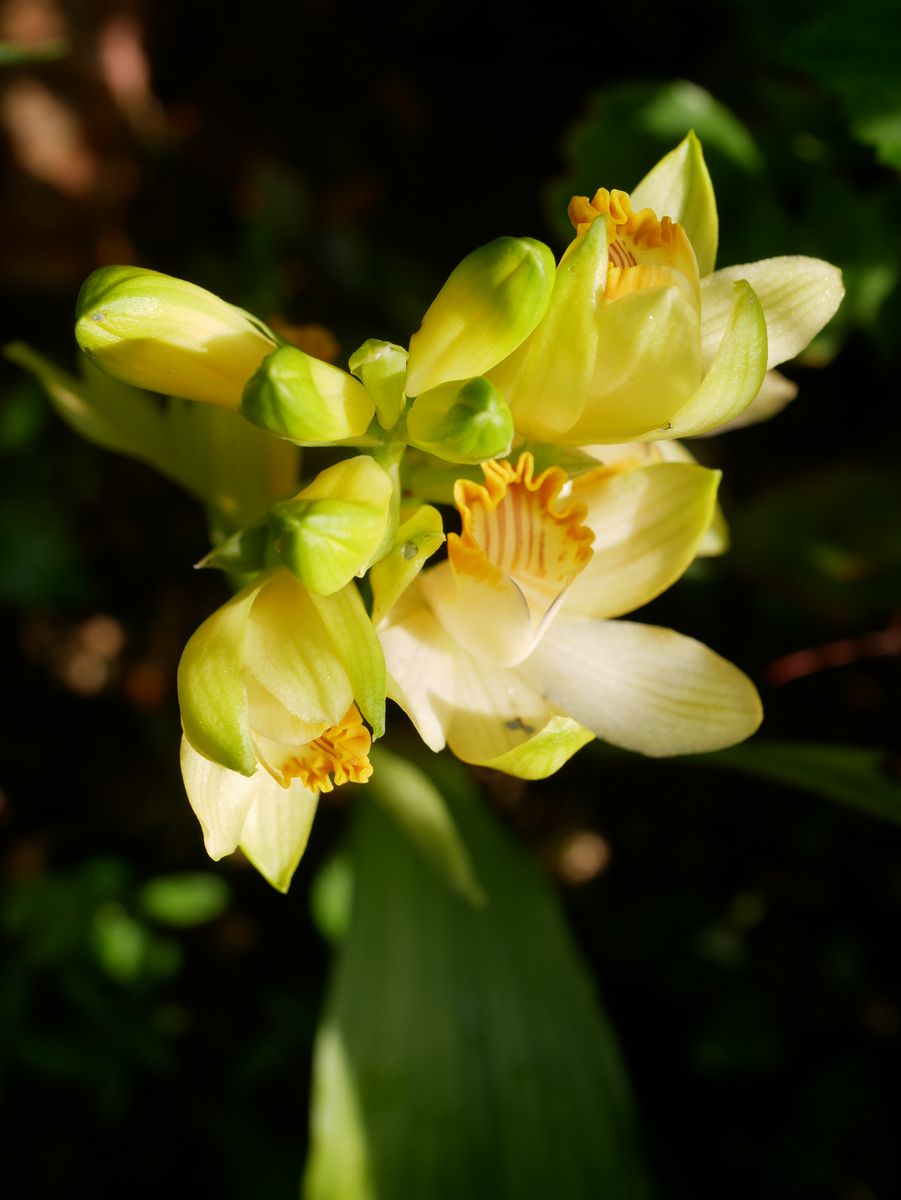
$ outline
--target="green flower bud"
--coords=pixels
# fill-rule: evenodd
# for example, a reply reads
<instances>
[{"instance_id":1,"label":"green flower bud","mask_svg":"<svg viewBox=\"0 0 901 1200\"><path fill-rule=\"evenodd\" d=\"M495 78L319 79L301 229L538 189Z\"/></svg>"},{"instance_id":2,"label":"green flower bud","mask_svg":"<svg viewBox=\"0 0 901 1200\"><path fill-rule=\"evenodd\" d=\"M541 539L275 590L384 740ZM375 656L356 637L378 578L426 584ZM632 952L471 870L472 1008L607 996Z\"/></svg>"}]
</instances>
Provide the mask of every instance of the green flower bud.
<instances>
[{"instance_id":1,"label":"green flower bud","mask_svg":"<svg viewBox=\"0 0 901 1200\"><path fill-rule=\"evenodd\" d=\"M418 395L407 416L408 437L411 443L446 461L473 464L508 453L513 435L513 422L511 412L498 389L485 378L477 378L462 382L453 382Z\"/></svg>"},{"instance_id":2,"label":"green flower bud","mask_svg":"<svg viewBox=\"0 0 901 1200\"><path fill-rule=\"evenodd\" d=\"M375 413L374 403L361 383L343 370L314 358L291 346L283 346L269 355L246 385L240 405L241 414L250 422L287 440L303 445L323 445L363 436Z\"/></svg>"},{"instance_id":3,"label":"green flower bud","mask_svg":"<svg viewBox=\"0 0 901 1200\"><path fill-rule=\"evenodd\" d=\"M374 401L379 424L386 430L392 429L402 414L406 401L404 389L408 355L405 350L391 343L375 339L368 339L349 359L350 370L363 384Z\"/></svg>"},{"instance_id":4,"label":"green flower bud","mask_svg":"<svg viewBox=\"0 0 901 1200\"><path fill-rule=\"evenodd\" d=\"M388 533L393 487L391 477L370 457L364 455L338 463L323 472L296 497L275 505L268 515L276 554L297 580L319 595L330 595L342 588L356 575L362 575L378 553Z\"/></svg>"},{"instance_id":5,"label":"green flower bud","mask_svg":"<svg viewBox=\"0 0 901 1200\"><path fill-rule=\"evenodd\" d=\"M277 343L262 324L244 312L194 284L152 271L134 267L114 266L95 270L83 284L77 302L75 335L80 347L103 371L128 384L169 395L231 408L238 406L245 383Z\"/></svg>"},{"instance_id":6,"label":"green flower bud","mask_svg":"<svg viewBox=\"0 0 901 1200\"><path fill-rule=\"evenodd\" d=\"M552 252L541 243L531 239L500 238L468 255L452 273L423 318L420 330L411 337L406 392L411 397L449 382L482 375L515 350L536 327L548 307L556 269Z\"/></svg>"}]
</instances>

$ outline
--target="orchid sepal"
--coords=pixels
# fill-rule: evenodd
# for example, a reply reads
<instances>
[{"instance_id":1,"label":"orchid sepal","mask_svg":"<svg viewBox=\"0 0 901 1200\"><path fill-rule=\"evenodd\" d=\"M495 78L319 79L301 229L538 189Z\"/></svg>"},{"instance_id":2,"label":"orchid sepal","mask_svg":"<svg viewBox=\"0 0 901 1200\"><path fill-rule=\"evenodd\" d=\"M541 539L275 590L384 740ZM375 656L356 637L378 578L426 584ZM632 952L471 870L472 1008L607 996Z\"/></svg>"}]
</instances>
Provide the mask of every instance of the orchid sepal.
<instances>
[{"instance_id":1,"label":"orchid sepal","mask_svg":"<svg viewBox=\"0 0 901 1200\"><path fill-rule=\"evenodd\" d=\"M371 568L369 578L373 596L371 618L376 628L415 579L427 560L445 541L442 518L439 511L431 505L421 505L410 513L403 513L390 548Z\"/></svg>"},{"instance_id":2,"label":"orchid sepal","mask_svg":"<svg viewBox=\"0 0 901 1200\"><path fill-rule=\"evenodd\" d=\"M713 187L700 141L692 130L682 141L661 159L632 191L631 200L634 210L649 208L661 217L667 216L684 227L696 255L699 272L702 277L714 270L718 241L718 217Z\"/></svg>"},{"instance_id":3,"label":"orchid sepal","mask_svg":"<svg viewBox=\"0 0 901 1200\"><path fill-rule=\"evenodd\" d=\"M246 689L244 647L250 613L262 585L261 581L255 581L206 619L189 640L182 654L177 675L178 696L185 736L194 748L206 758L243 776L254 774L257 761L253 746Z\"/></svg>"},{"instance_id":4,"label":"orchid sepal","mask_svg":"<svg viewBox=\"0 0 901 1200\"><path fill-rule=\"evenodd\" d=\"M759 392L766 374L768 347L767 324L762 306L751 285L745 280L737 280L732 286L734 302L730 318L713 359L699 387L687 404L674 415L664 431L651 431L645 435L650 440L660 437L679 438L696 436L710 431L740 416L752 403Z\"/></svg>"}]
</instances>

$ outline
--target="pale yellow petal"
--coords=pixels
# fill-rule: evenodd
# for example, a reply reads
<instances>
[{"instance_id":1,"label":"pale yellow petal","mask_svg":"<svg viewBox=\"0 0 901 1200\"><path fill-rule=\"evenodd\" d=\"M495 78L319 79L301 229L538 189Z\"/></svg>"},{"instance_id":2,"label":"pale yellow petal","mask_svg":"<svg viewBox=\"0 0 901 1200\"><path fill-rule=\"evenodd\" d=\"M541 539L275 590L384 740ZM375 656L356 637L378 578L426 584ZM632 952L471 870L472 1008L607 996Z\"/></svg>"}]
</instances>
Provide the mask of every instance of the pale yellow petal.
<instances>
[{"instance_id":1,"label":"pale yellow petal","mask_svg":"<svg viewBox=\"0 0 901 1200\"><path fill-rule=\"evenodd\" d=\"M434 751L442 750L446 741L445 734L454 693L453 644L424 599L418 578L404 593L377 630L384 652L388 674L388 694L410 717L426 745Z\"/></svg>"},{"instance_id":2,"label":"pale yellow petal","mask_svg":"<svg viewBox=\"0 0 901 1200\"><path fill-rule=\"evenodd\" d=\"M514 750L543 729L555 714L554 710L517 671L501 668L461 652L454 656L454 693L447 731L448 746L461 760L475 764L487 765Z\"/></svg>"},{"instance_id":3,"label":"pale yellow petal","mask_svg":"<svg viewBox=\"0 0 901 1200\"><path fill-rule=\"evenodd\" d=\"M461 647L497 666L512 666L528 655L562 598L562 594L536 619L526 596L516 582L490 563L486 565L484 573L478 577L453 570L448 561L424 573L422 580L423 591L443 627Z\"/></svg>"},{"instance_id":4,"label":"pale yellow petal","mask_svg":"<svg viewBox=\"0 0 901 1200\"><path fill-rule=\"evenodd\" d=\"M327 633L332 646L342 662L350 682L352 693L361 713L372 729L372 736L377 739L384 734L385 723L386 672L383 654L371 621L355 584L350 583L330 596L311 595L312 602Z\"/></svg>"},{"instance_id":5,"label":"pale yellow petal","mask_svg":"<svg viewBox=\"0 0 901 1200\"><path fill-rule=\"evenodd\" d=\"M190 804L201 825L206 851L215 861L231 853L237 848L246 817L252 804L260 771L250 776L239 774L212 762L197 752L185 736L181 745L181 766L184 783Z\"/></svg>"},{"instance_id":6,"label":"pale yellow petal","mask_svg":"<svg viewBox=\"0 0 901 1200\"><path fill-rule=\"evenodd\" d=\"M517 745L495 757L478 761L480 765L523 779L534 780L546 778L557 771L580 749L595 738L593 734L568 717L555 715L533 734L528 736Z\"/></svg>"},{"instance_id":7,"label":"pale yellow petal","mask_svg":"<svg viewBox=\"0 0 901 1200\"><path fill-rule=\"evenodd\" d=\"M597 358L588 398L580 417L558 440L570 444L617 442L638 438L668 425L697 389L701 379L699 325L696 312L678 288L672 287L635 292L603 305L598 321Z\"/></svg>"},{"instance_id":8,"label":"pale yellow petal","mask_svg":"<svg viewBox=\"0 0 901 1200\"><path fill-rule=\"evenodd\" d=\"M180 660L177 679L179 703L185 735L196 749L208 758L244 775L253 775L256 760L252 747L246 695L246 646L251 612L262 584L256 581L207 618L187 643Z\"/></svg>"},{"instance_id":9,"label":"pale yellow petal","mask_svg":"<svg viewBox=\"0 0 901 1200\"><path fill-rule=\"evenodd\" d=\"M706 275L714 269L718 238L718 221L713 189L699 140L692 130L673 151L659 161L631 193L631 203L635 212L647 206L659 217L669 216L684 227L696 254L700 275Z\"/></svg>"},{"instance_id":10,"label":"pale yellow petal","mask_svg":"<svg viewBox=\"0 0 901 1200\"><path fill-rule=\"evenodd\" d=\"M292 713L305 721L337 725L353 700L353 691L341 657L333 645L309 593L284 570L271 577L256 598L248 625L246 660L248 671L264 688Z\"/></svg>"},{"instance_id":11,"label":"pale yellow petal","mask_svg":"<svg viewBox=\"0 0 901 1200\"><path fill-rule=\"evenodd\" d=\"M599 619L632 612L661 593L682 575L697 553L699 543L712 522L720 473L686 463L663 463L630 471L609 474L602 468L574 479L572 497L589 507L586 522L595 533L594 556L576 580L564 602L564 614L579 612Z\"/></svg>"},{"instance_id":12,"label":"pale yellow petal","mask_svg":"<svg viewBox=\"0 0 901 1200\"><path fill-rule=\"evenodd\" d=\"M721 269L702 280L702 347L705 361L711 361L726 330L733 304L732 285L739 280L747 280L759 299L766 318L768 341L767 367L771 368L796 356L828 322L838 309L844 294L841 271L825 261L801 256L784 256Z\"/></svg>"},{"instance_id":13,"label":"pale yellow petal","mask_svg":"<svg viewBox=\"0 0 901 1200\"><path fill-rule=\"evenodd\" d=\"M684 406L673 416L666 433L654 436L689 437L712 430L737 417L747 409L759 391L766 373L767 355L767 326L761 304L747 281L739 280L733 286L733 307L729 322L708 370L700 386Z\"/></svg>"},{"instance_id":14,"label":"pale yellow petal","mask_svg":"<svg viewBox=\"0 0 901 1200\"><path fill-rule=\"evenodd\" d=\"M263 771L255 778L254 800L241 831L240 846L245 855L274 888L282 892L287 892L293 875L307 844L318 801L318 793L307 790L296 780L284 789Z\"/></svg>"},{"instance_id":15,"label":"pale yellow petal","mask_svg":"<svg viewBox=\"0 0 901 1200\"><path fill-rule=\"evenodd\" d=\"M755 687L741 671L697 641L667 629L621 621L601 621L564 615L552 626L531 657L518 669L553 705L608 742L655 757L712 751L740 742L756 731L763 714Z\"/></svg>"},{"instance_id":16,"label":"pale yellow petal","mask_svg":"<svg viewBox=\"0 0 901 1200\"><path fill-rule=\"evenodd\" d=\"M394 536L393 543L382 558L370 569L369 578L373 595L372 620L376 627L417 576L427 560L445 540L441 513L430 505L423 505L411 511L401 512L399 525Z\"/></svg>"},{"instance_id":17,"label":"pale yellow petal","mask_svg":"<svg viewBox=\"0 0 901 1200\"><path fill-rule=\"evenodd\" d=\"M708 432L712 435L724 433L758 423L771 418L780 412L797 396L798 386L776 370L769 370L765 376L760 389L753 401L746 409L733 419Z\"/></svg>"}]
</instances>

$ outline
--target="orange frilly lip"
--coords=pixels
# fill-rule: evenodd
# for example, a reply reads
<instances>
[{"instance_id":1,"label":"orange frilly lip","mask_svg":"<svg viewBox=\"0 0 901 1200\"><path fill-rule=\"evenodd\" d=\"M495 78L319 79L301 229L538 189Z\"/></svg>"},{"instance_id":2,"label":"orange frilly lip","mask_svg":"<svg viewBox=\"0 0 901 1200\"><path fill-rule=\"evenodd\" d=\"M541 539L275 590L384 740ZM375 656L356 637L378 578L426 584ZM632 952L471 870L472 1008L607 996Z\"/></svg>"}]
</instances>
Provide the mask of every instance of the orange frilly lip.
<instances>
[{"instance_id":1,"label":"orange frilly lip","mask_svg":"<svg viewBox=\"0 0 901 1200\"><path fill-rule=\"evenodd\" d=\"M569 477L560 467L550 467L535 477L533 456L525 451L514 466L508 460L483 463L484 485L461 479L455 486L455 502L462 519L462 533L448 536L448 556L455 573L488 583L511 580L526 600L533 621L539 621L591 559L594 534L584 523L587 510L583 504L558 498Z\"/></svg>"},{"instance_id":2,"label":"orange frilly lip","mask_svg":"<svg viewBox=\"0 0 901 1200\"><path fill-rule=\"evenodd\" d=\"M696 307L700 306L700 277L695 254L684 228L667 216L660 218L649 208L633 211L628 193L621 190L600 188L591 199L585 196L573 196L568 207L568 214L578 236L583 235L595 220L603 218L606 224L609 264L603 297L609 302L642 288L678 285Z\"/></svg>"}]
</instances>

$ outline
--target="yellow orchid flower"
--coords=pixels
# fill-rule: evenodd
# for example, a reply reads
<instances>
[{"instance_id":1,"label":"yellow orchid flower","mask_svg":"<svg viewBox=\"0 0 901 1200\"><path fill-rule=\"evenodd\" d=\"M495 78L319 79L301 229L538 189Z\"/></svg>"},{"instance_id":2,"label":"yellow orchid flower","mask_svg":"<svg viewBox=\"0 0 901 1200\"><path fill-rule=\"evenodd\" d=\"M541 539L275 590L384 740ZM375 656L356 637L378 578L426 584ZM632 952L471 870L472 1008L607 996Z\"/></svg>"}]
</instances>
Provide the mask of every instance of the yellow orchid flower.
<instances>
[{"instance_id":1,"label":"yellow orchid flower","mask_svg":"<svg viewBox=\"0 0 901 1200\"><path fill-rule=\"evenodd\" d=\"M657 756L714 750L747 738L759 725L762 709L754 686L738 669L695 640L666 629L613 619L650 601L683 574L712 520L719 474L691 463L667 462L625 471L599 467L570 480L559 466L535 475L532 454L523 452L515 465L507 461L484 463L485 485L459 480L454 493L463 531L448 537L448 560L420 574L377 627L388 667L388 693L411 717L424 741L435 751L447 744L460 758L528 778L544 778L595 735L619 746Z\"/></svg>"},{"instance_id":2,"label":"yellow orchid flower","mask_svg":"<svg viewBox=\"0 0 901 1200\"><path fill-rule=\"evenodd\" d=\"M359 596L352 583L329 597L309 592L283 569L257 579L206 620L188 642L179 665L178 687L183 726L182 771L189 800L202 826L207 852L216 860L240 847L272 885L285 892L306 845L319 794L345 782L366 782L372 769L367 758L372 738L363 717L378 737L384 730L385 677L383 656Z\"/></svg>"},{"instance_id":3,"label":"yellow orchid flower","mask_svg":"<svg viewBox=\"0 0 901 1200\"><path fill-rule=\"evenodd\" d=\"M489 375L510 405L518 434L537 441L580 445L699 434L731 422L747 409L763 389L771 397L785 395L785 380L766 372L799 353L834 314L843 296L840 271L824 261L800 256L785 256L713 271L719 230L713 190L698 138L692 134L657 164L632 193L602 188L592 198L574 197L568 210L577 235L561 259L548 310L530 337Z\"/></svg>"}]
</instances>

